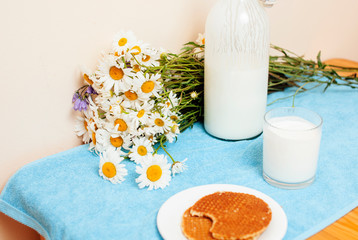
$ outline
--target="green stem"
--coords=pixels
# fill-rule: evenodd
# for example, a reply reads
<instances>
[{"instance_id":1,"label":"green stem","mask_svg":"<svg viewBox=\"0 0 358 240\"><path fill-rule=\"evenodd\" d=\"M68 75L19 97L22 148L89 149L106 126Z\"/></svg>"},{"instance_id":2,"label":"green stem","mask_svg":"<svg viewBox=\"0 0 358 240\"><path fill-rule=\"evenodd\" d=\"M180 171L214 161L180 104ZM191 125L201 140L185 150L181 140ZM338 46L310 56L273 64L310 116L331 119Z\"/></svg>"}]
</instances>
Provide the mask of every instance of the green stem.
<instances>
[{"instance_id":1,"label":"green stem","mask_svg":"<svg viewBox=\"0 0 358 240\"><path fill-rule=\"evenodd\" d=\"M292 107L295 107L294 102L295 104L295 98L298 93L302 88L303 90L303 87L307 84L309 83L306 83L304 84L296 90L295 94L293 96Z\"/></svg>"},{"instance_id":2,"label":"green stem","mask_svg":"<svg viewBox=\"0 0 358 240\"><path fill-rule=\"evenodd\" d=\"M154 155L155 153L156 155L158 151L161 146L159 145L155 150L153 154Z\"/></svg>"},{"instance_id":3,"label":"green stem","mask_svg":"<svg viewBox=\"0 0 358 240\"><path fill-rule=\"evenodd\" d=\"M163 135L160 139L160 145L161 147L165 152L171 159L174 164L175 162L173 158L169 153L164 146L162 142L163 138Z\"/></svg>"}]
</instances>

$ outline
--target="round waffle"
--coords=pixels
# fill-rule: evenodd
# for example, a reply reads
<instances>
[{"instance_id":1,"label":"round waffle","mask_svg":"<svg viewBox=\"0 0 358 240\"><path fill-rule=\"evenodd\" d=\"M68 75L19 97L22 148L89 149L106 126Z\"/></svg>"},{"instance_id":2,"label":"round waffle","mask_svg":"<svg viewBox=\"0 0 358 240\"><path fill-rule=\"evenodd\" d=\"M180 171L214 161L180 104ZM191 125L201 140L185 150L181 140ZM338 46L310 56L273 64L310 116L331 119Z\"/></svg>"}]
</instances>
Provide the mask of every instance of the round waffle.
<instances>
[{"instance_id":1,"label":"round waffle","mask_svg":"<svg viewBox=\"0 0 358 240\"><path fill-rule=\"evenodd\" d=\"M181 225L182 231L186 238L190 240L217 240L212 235L210 231L211 225L212 227L212 222L210 218L193 216L190 213L190 208L184 212ZM258 236L254 237L245 239L238 239L241 240L255 240L259 237Z\"/></svg>"},{"instance_id":2,"label":"round waffle","mask_svg":"<svg viewBox=\"0 0 358 240\"><path fill-rule=\"evenodd\" d=\"M182 219L181 228L182 226L182 231L186 238L190 240L210 240L214 239L209 231L212 225L212 221L208 218L204 217L196 217L191 215L190 212L190 208L184 212Z\"/></svg>"},{"instance_id":3,"label":"round waffle","mask_svg":"<svg viewBox=\"0 0 358 240\"><path fill-rule=\"evenodd\" d=\"M230 192L217 192L203 197L196 202L190 209L190 216L207 217L212 220L212 225L209 230L214 238L215 239L255 239L267 228L271 220L272 214L268 204L259 198L249 194Z\"/></svg>"}]
</instances>

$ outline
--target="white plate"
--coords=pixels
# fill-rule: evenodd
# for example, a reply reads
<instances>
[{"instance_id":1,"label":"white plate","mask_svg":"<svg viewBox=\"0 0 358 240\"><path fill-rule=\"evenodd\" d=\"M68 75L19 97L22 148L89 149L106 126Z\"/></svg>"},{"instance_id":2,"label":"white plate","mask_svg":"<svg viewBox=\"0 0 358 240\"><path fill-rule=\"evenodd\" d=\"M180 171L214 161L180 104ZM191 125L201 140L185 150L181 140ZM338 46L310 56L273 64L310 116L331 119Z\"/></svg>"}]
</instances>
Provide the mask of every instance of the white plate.
<instances>
[{"instance_id":1,"label":"white plate","mask_svg":"<svg viewBox=\"0 0 358 240\"><path fill-rule=\"evenodd\" d=\"M206 195L219 191L228 191L246 193L251 194L265 201L270 207L272 211L272 218L268 227L259 238L259 240L277 240L283 238L287 230L287 218L283 210L279 204L271 198L263 193L253 189L242 186L225 184L214 184L210 185L206 185L190 188L176 194L169 198L161 207L158 212L157 219L157 227L162 237L166 240L186 240L186 239L181 230L181 224L182 216L185 210L193 205L197 200Z\"/></svg>"}]
</instances>

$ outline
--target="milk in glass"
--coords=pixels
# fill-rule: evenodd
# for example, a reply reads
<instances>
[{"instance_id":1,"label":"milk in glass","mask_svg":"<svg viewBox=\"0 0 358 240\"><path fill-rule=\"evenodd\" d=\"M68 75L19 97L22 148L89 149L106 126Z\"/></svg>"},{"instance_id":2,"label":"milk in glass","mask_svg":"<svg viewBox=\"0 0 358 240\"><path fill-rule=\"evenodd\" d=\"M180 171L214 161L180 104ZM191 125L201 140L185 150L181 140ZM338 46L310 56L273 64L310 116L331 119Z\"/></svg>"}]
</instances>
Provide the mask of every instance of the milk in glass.
<instances>
[{"instance_id":1,"label":"milk in glass","mask_svg":"<svg viewBox=\"0 0 358 240\"><path fill-rule=\"evenodd\" d=\"M321 134L321 127L305 119L298 116L283 116L281 117L275 117L265 120L267 121L264 125L264 132L263 136L264 140L263 153L263 168L264 174L275 181L286 183L299 183L314 179L316 172L319 153Z\"/></svg>"}]
</instances>

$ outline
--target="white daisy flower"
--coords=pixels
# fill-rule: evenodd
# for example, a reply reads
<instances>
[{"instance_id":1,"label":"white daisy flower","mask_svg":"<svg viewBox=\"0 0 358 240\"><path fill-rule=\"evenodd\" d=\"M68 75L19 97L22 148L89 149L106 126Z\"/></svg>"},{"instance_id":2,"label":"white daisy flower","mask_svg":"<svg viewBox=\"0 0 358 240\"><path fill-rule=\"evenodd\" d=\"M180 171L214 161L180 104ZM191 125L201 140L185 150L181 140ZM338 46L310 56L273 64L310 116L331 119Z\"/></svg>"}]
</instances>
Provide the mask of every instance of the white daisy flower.
<instances>
[{"instance_id":1,"label":"white daisy flower","mask_svg":"<svg viewBox=\"0 0 358 240\"><path fill-rule=\"evenodd\" d=\"M170 126L170 131L166 132L165 131L165 135L167 139L170 142L168 143L172 143L177 136L180 132L179 128L179 124L178 124L174 122L173 121L171 128Z\"/></svg>"},{"instance_id":2,"label":"white daisy flower","mask_svg":"<svg viewBox=\"0 0 358 240\"><path fill-rule=\"evenodd\" d=\"M177 123L178 121L179 123L180 117L176 112L169 111L168 110L167 115L172 121Z\"/></svg>"},{"instance_id":3,"label":"white daisy flower","mask_svg":"<svg viewBox=\"0 0 358 240\"><path fill-rule=\"evenodd\" d=\"M148 101L148 97L140 91L136 85L131 85L125 92L124 90L122 97L123 95L124 100L128 102L126 103L125 107L127 108L131 108L131 109L135 108L135 105L141 104L144 102Z\"/></svg>"},{"instance_id":4,"label":"white daisy flower","mask_svg":"<svg viewBox=\"0 0 358 240\"><path fill-rule=\"evenodd\" d=\"M175 176L175 174L180 173L187 169L187 165L186 167L185 163L187 160L187 158L184 159L184 160L180 162L178 161L175 162L171 165L172 175Z\"/></svg>"},{"instance_id":5,"label":"white daisy flower","mask_svg":"<svg viewBox=\"0 0 358 240\"><path fill-rule=\"evenodd\" d=\"M122 139L123 142L121 146L122 148L129 151L131 148L133 144L132 139L133 141L134 136L131 134L121 134L123 135L112 133L113 138L115 138L116 134L118 136ZM118 137L116 139L112 139L111 145L113 141L117 141L118 146L120 143L120 139L118 139Z\"/></svg>"},{"instance_id":6,"label":"white daisy flower","mask_svg":"<svg viewBox=\"0 0 358 240\"><path fill-rule=\"evenodd\" d=\"M114 96L107 98L100 99L98 102L101 107L106 113L106 115L118 116L124 112L124 108L122 105L122 103L124 100L122 96L118 96L114 95ZM97 96L96 101L98 98Z\"/></svg>"},{"instance_id":7,"label":"white daisy flower","mask_svg":"<svg viewBox=\"0 0 358 240\"><path fill-rule=\"evenodd\" d=\"M198 37L195 42L199 45L205 45L205 34L203 34L199 33L198 36Z\"/></svg>"},{"instance_id":8,"label":"white daisy flower","mask_svg":"<svg viewBox=\"0 0 358 240\"><path fill-rule=\"evenodd\" d=\"M159 64L160 64L158 60L160 59L160 55L159 51L158 51L154 49L148 48L147 51L144 51L136 58L138 62L142 65L147 66L159 66Z\"/></svg>"},{"instance_id":9,"label":"white daisy flower","mask_svg":"<svg viewBox=\"0 0 358 240\"><path fill-rule=\"evenodd\" d=\"M198 47L194 49L194 54L195 52L198 58L202 58L204 57L204 53L205 49L202 47ZM198 37L195 42L199 45L205 45L205 34L201 34L199 33Z\"/></svg>"},{"instance_id":10,"label":"white daisy flower","mask_svg":"<svg viewBox=\"0 0 358 240\"><path fill-rule=\"evenodd\" d=\"M129 139L128 141L128 136L121 136L120 134L112 133L105 129L100 130L102 131L98 130L96 133L96 139L97 143L96 148L101 152L102 152L108 149L109 150L114 150L119 151L126 146L127 150L129 148L128 144L129 142L131 143Z\"/></svg>"},{"instance_id":11,"label":"white daisy flower","mask_svg":"<svg viewBox=\"0 0 358 240\"><path fill-rule=\"evenodd\" d=\"M167 113L173 108L179 105L179 100L176 96L172 91L170 91L167 98L164 103L161 103L158 105L162 107L162 113L166 115L170 115Z\"/></svg>"},{"instance_id":12,"label":"white daisy flower","mask_svg":"<svg viewBox=\"0 0 358 240\"><path fill-rule=\"evenodd\" d=\"M155 154L154 156L150 156L146 161L142 163L142 167L138 166L136 168L136 172L141 175L135 180L138 184L139 188L148 187L148 190L162 188L162 189L169 185L171 178L170 164L168 164L166 157L162 155Z\"/></svg>"},{"instance_id":13,"label":"white daisy flower","mask_svg":"<svg viewBox=\"0 0 358 240\"><path fill-rule=\"evenodd\" d=\"M133 101L138 100L138 94L133 90L130 89L124 92L124 94L125 98L129 101Z\"/></svg>"},{"instance_id":14,"label":"white daisy flower","mask_svg":"<svg viewBox=\"0 0 358 240\"><path fill-rule=\"evenodd\" d=\"M113 40L113 44L112 44L114 52L115 52L120 56L125 55L126 52L131 48L132 48L137 40L133 32L131 31L126 32L122 31L118 33L117 33L114 38Z\"/></svg>"},{"instance_id":15,"label":"white daisy flower","mask_svg":"<svg viewBox=\"0 0 358 240\"><path fill-rule=\"evenodd\" d=\"M81 69L82 74L83 74L82 76L85 83L89 85L93 85L96 78L94 72L93 74L91 70L84 66L82 66Z\"/></svg>"},{"instance_id":16,"label":"white daisy flower","mask_svg":"<svg viewBox=\"0 0 358 240\"><path fill-rule=\"evenodd\" d=\"M130 102L130 106L127 108L132 108L136 107L133 105L137 104L141 104L144 102L145 102L149 101L149 97L151 97L147 94L144 94L138 87L138 85L133 85L126 91L125 91L123 95L125 99L126 100Z\"/></svg>"},{"instance_id":17,"label":"white daisy flower","mask_svg":"<svg viewBox=\"0 0 358 240\"><path fill-rule=\"evenodd\" d=\"M114 132L119 132L124 134L126 132L130 133L133 129L133 124L131 124L130 118L128 114L120 114L107 120L113 124L112 126L114 127Z\"/></svg>"},{"instance_id":18,"label":"white daisy flower","mask_svg":"<svg viewBox=\"0 0 358 240\"><path fill-rule=\"evenodd\" d=\"M138 135L137 134L137 129L135 129L134 125L130 120L129 116L126 114L121 114L121 115L115 118L116 117L111 116L107 121L105 126L104 127L113 137L119 135L122 139L123 141L122 148L129 150L133 143L132 142L133 137Z\"/></svg>"},{"instance_id":19,"label":"white daisy flower","mask_svg":"<svg viewBox=\"0 0 358 240\"><path fill-rule=\"evenodd\" d=\"M141 138L134 138L133 141L133 145L130 151L129 156L131 160L138 164L143 162L147 160L152 154L153 152L153 148L150 141L143 137Z\"/></svg>"},{"instance_id":20,"label":"white daisy flower","mask_svg":"<svg viewBox=\"0 0 358 240\"><path fill-rule=\"evenodd\" d=\"M141 41L137 41L137 42L133 44L133 46L129 49L128 53L131 54L131 58L133 56L135 57L140 55L144 52L147 52L148 47L149 49L149 44L145 43L144 43Z\"/></svg>"},{"instance_id":21,"label":"white daisy flower","mask_svg":"<svg viewBox=\"0 0 358 240\"><path fill-rule=\"evenodd\" d=\"M80 137L82 136L83 142L87 144L90 140L90 137L88 129L88 124L84 116L77 116L75 126L75 131L76 135Z\"/></svg>"},{"instance_id":22,"label":"white daisy flower","mask_svg":"<svg viewBox=\"0 0 358 240\"><path fill-rule=\"evenodd\" d=\"M100 63L99 69L97 72L98 76L100 77L99 80L103 86L105 91L110 91L113 86L114 92L114 93L118 95L119 93L127 88L126 86L126 82L128 82L132 81L130 77L133 75L130 68L125 68L124 64L123 62L119 62L115 56L111 55L107 55L104 60Z\"/></svg>"},{"instance_id":23,"label":"white daisy flower","mask_svg":"<svg viewBox=\"0 0 358 240\"><path fill-rule=\"evenodd\" d=\"M142 70L142 66L138 64L136 60L132 59L131 58L131 63L132 71L136 73L140 72Z\"/></svg>"},{"instance_id":24,"label":"white daisy flower","mask_svg":"<svg viewBox=\"0 0 358 240\"><path fill-rule=\"evenodd\" d=\"M99 175L103 177L105 179L110 181L114 184L120 183L126 179L124 178L127 174L127 169L126 169L124 164L120 164L120 163L123 159L123 157L121 157L119 152L113 150L110 150L103 152L100 156Z\"/></svg>"},{"instance_id":25,"label":"white daisy flower","mask_svg":"<svg viewBox=\"0 0 358 240\"><path fill-rule=\"evenodd\" d=\"M129 114L131 119L133 120L136 125L136 126L143 125L141 126L150 124L149 123L149 117L150 115L154 105L152 101L148 101L141 104L140 103L136 103L135 106L135 111L131 111Z\"/></svg>"},{"instance_id":26,"label":"white daisy flower","mask_svg":"<svg viewBox=\"0 0 358 240\"><path fill-rule=\"evenodd\" d=\"M149 74L145 74L145 75L141 72L136 73L136 78L133 79L133 85L137 88L139 93L143 93L144 96L148 98L152 96L153 95L158 98L160 98L159 94L162 90L162 85L159 81L159 80L161 76L160 74L156 74L151 76Z\"/></svg>"},{"instance_id":27,"label":"white daisy flower","mask_svg":"<svg viewBox=\"0 0 358 240\"><path fill-rule=\"evenodd\" d=\"M194 91L190 93L190 97L193 99L199 98L198 97L198 93L195 91Z\"/></svg>"},{"instance_id":28,"label":"white daisy flower","mask_svg":"<svg viewBox=\"0 0 358 240\"><path fill-rule=\"evenodd\" d=\"M163 117L157 112L153 114L150 117L150 125L152 132L153 135L160 133L160 134L170 131L171 121L169 118Z\"/></svg>"}]
</instances>

